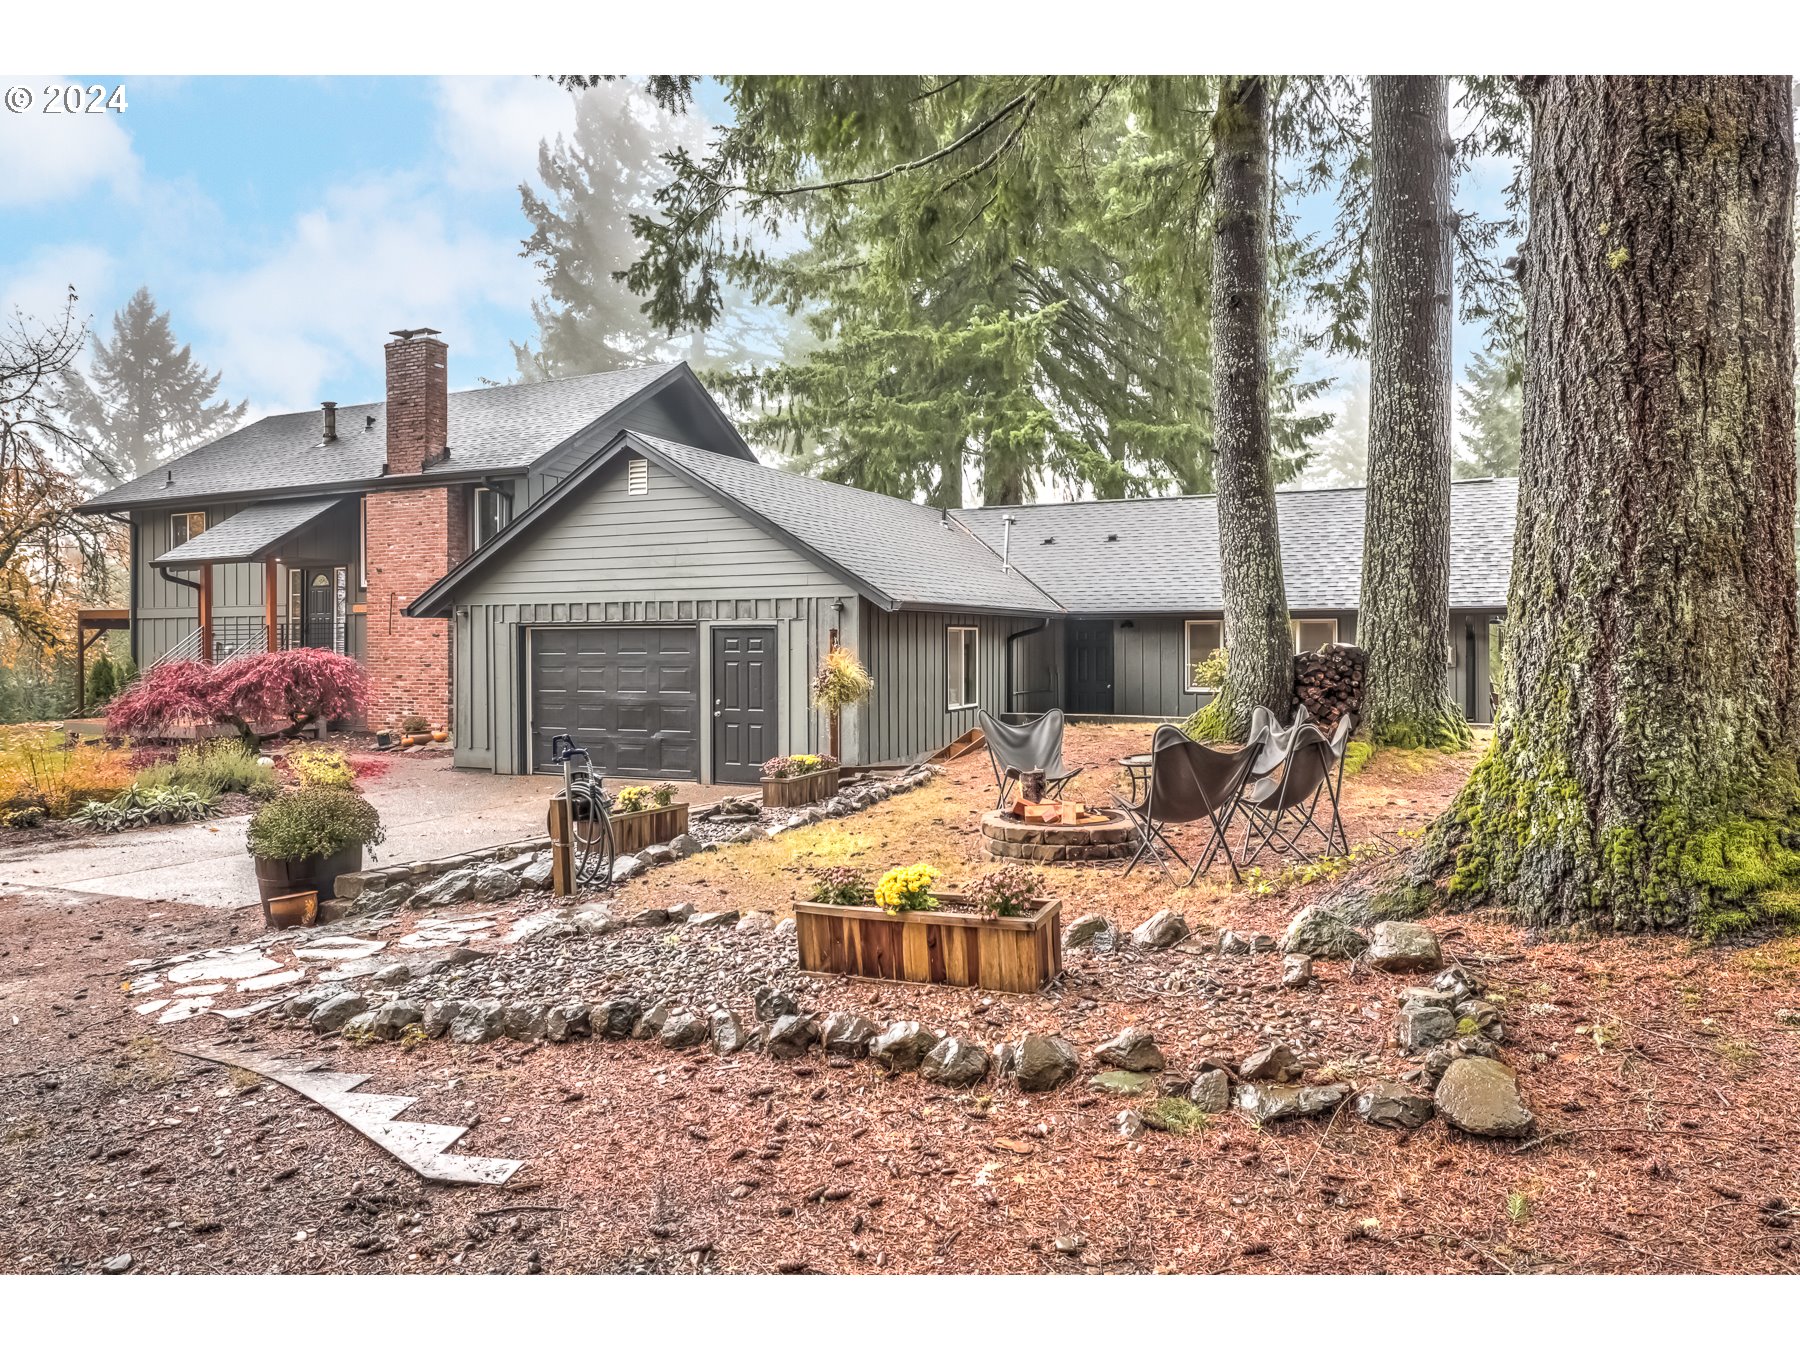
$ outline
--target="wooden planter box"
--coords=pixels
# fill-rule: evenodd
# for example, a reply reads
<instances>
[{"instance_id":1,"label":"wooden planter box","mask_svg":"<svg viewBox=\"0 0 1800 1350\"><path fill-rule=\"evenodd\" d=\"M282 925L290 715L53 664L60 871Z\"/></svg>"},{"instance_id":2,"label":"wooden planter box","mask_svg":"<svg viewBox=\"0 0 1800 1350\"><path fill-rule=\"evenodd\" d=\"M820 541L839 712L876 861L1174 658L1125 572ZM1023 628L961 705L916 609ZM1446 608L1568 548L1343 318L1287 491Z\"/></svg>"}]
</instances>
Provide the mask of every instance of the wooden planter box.
<instances>
[{"instance_id":1,"label":"wooden planter box","mask_svg":"<svg viewBox=\"0 0 1800 1350\"><path fill-rule=\"evenodd\" d=\"M689 806L685 803L675 803L667 807L625 813L616 811L609 816L617 854L635 853L652 844L667 843L688 830Z\"/></svg>"},{"instance_id":2,"label":"wooden planter box","mask_svg":"<svg viewBox=\"0 0 1800 1350\"><path fill-rule=\"evenodd\" d=\"M979 988L1003 992L1036 992L1061 972L1060 900L1050 900L1032 913L1016 917L989 917L951 910L888 913L874 906L833 906L804 901L794 903L800 968L816 972ZM958 898L940 894L940 900Z\"/></svg>"},{"instance_id":3,"label":"wooden planter box","mask_svg":"<svg viewBox=\"0 0 1800 1350\"><path fill-rule=\"evenodd\" d=\"M826 800L835 795L839 786L840 768L834 767L803 775L786 778L761 778L764 807L792 808Z\"/></svg>"}]
</instances>

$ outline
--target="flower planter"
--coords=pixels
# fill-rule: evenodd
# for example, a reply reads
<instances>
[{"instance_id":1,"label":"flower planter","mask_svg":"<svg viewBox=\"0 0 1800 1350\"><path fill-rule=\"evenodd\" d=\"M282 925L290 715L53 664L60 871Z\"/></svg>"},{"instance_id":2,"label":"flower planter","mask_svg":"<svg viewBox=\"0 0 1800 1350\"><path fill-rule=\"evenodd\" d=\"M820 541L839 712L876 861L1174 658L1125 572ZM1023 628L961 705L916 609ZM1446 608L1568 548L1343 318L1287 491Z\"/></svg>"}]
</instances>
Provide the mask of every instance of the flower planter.
<instances>
[{"instance_id":1,"label":"flower planter","mask_svg":"<svg viewBox=\"0 0 1800 1350\"><path fill-rule=\"evenodd\" d=\"M688 830L688 803L676 803L666 807L630 812L614 812L609 816L616 854L635 853L650 845L667 843Z\"/></svg>"},{"instance_id":2,"label":"flower planter","mask_svg":"<svg viewBox=\"0 0 1800 1350\"><path fill-rule=\"evenodd\" d=\"M874 906L838 906L802 901L794 903L800 968L814 972L988 989L999 992L1035 993L1061 972L1060 900L1049 900L1028 914L1015 917L993 917L951 909L890 914ZM940 901L956 901L955 895L939 894Z\"/></svg>"},{"instance_id":3,"label":"flower planter","mask_svg":"<svg viewBox=\"0 0 1800 1350\"><path fill-rule=\"evenodd\" d=\"M267 918L267 902L275 898L311 890L322 896L335 895L335 881L339 875L362 870L363 848L358 845L331 855L316 855L295 859L277 859L255 858L254 862L260 897L264 904Z\"/></svg>"},{"instance_id":4,"label":"flower planter","mask_svg":"<svg viewBox=\"0 0 1800 1350\"><path fill-rule=\"evenodd\" d=\"M764 807L791 808L827 800L837 793L841 768L833 767L807 774L783 778L761 778Z\"/></svg>"}]
</instances>

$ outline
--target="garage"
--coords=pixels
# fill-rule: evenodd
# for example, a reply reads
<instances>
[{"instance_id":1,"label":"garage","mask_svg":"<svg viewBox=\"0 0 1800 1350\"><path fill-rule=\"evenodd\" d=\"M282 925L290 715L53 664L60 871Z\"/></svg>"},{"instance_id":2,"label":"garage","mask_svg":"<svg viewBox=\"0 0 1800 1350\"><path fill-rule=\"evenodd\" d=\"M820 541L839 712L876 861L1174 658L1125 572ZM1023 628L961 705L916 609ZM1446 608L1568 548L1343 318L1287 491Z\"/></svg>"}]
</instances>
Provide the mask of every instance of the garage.
<instances>
[{"instance_id":1,"label":"garage","mask_svg":"<svg viewBox=\"0 0 1800 1350\"><path fill-rule=\"evenodd\" d=\"M609 776L697 779L699 774L699 635L696 627L620 626L533 629L530 638L531 739L533 768L539 772L558 772L551 754L552 737L569 734L591 754L595 770Z\"/></svg>"}]
</instances>

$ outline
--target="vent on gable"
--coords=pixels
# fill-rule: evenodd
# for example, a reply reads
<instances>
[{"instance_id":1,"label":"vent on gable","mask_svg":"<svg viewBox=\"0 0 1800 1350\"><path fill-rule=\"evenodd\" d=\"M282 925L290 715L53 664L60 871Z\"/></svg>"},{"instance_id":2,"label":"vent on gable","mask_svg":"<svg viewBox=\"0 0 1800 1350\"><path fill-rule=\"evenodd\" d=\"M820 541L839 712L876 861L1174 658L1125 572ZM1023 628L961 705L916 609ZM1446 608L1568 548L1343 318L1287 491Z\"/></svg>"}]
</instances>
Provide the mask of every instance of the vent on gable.
<instances>
[{"instance_id":1,"label":"vent on gable","mask_svg":"<svg viewBox=\"0 0 1800 1350\"><path fill-rule=\"evenodd\" d=\"M628 495L648 495L648 463L643 457L633 456L628 462Z\"/></svg>"}]
</instances>

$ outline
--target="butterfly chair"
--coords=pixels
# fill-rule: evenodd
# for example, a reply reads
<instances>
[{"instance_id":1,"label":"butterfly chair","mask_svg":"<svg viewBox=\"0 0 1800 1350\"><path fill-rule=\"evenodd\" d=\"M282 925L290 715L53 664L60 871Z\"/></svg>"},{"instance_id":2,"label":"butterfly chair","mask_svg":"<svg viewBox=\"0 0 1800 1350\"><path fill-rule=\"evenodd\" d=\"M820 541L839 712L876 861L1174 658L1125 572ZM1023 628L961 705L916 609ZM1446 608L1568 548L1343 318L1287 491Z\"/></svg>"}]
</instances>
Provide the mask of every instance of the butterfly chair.
<instances>
[{"instance_id":1,"label":"butterfly chair","mask_svg":"<svg viewBox=\"0 0 1800 1350\"><path fill-rule=\"evenodd\" d=\"M1168 865L1157 846L1158 842L1184 866L1188 865L1165 832L1165 826L1208 820L1213 833L1186 884L1191 885L1211 863L1216 852L1222 848L1235 878L1241 880L1227 843L1226 831L1258 747L1253 743L1228 751L1194 743L1175 725L1163 725L1153 735L1148 791L1141 805L1114 794L1114 799L1131 817L1141 840L1124 873L1127 877L1147 852L1167 873Z\"/></svg>"},{"instance_id":2,"label":"butterfly chair","mask_svg":"<svg viewBox=\"0 0 1800 1350\"><path fill-rule=\"evenodd\" d=\"M1294 738L1301 727L1309 723L1309 713L1303 704L1296 712L1294 722L1289 726L1283 728L1273 713L1265 707L1259 706L1253 710L1246 743L1259 745L1259 752L1252 765L1251 777L1262 777L1276 770L1285 759Z\"/></svg>"},{"instance_id":3,"label":"butterfly chair","mask_svg":"<svg viewBox=\"0 0 1800 1350\"><path fill-rule=\"evenodd\" d=\"M1040 772L1044 775L1045 789L1050 796L1059 798L1067 784L1079 775L1080 770L1067 770L1062 763L1064 717L1061 709L1053 709L1021 725L1004 722L979 709L976 719L982 731L999 792L996 809L1003 809L1014 785L1027 773Z\"/></svg>"},{"instance_id":4,"label":"butterfly chair","mask_svg":"<svg viewBox=\"0 0 1800 1350\"><path fill-rule=\"evenodd\" d=\"M1279 763L1279 776L1272 770L1246 784L1238 803L1244 816L1243 863L1250 864L1268 847L1311 862L1307 840L1314 834L1324 843L1326 856L1349 851L1338 810L1344 746L1353 720L1345 716L1329 741L1312 723L1295 730ZM1331 815L1324 826L1316 818L1322 798Z\"/></svg>"}]
</instances>

